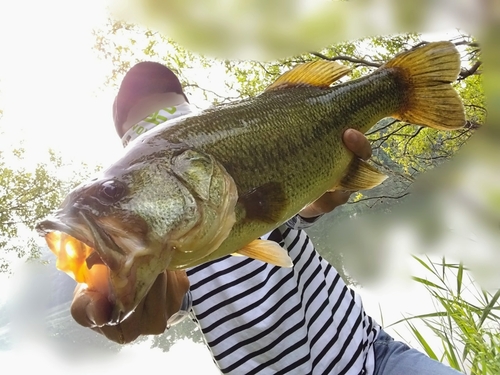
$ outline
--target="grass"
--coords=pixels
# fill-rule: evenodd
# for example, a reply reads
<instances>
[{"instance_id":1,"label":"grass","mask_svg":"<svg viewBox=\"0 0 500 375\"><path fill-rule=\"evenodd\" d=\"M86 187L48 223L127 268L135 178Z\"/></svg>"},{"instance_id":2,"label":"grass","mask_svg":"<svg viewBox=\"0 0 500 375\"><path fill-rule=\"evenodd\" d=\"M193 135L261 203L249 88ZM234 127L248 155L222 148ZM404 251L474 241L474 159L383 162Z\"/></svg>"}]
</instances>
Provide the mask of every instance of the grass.
<instances>
[{"instance_id":1,"label":"grass","mask_svg":"<svg viewBox=\"0 0 500 375\"><path fill-rule=\"evenodd\" d=\"M414 256L430 277L426 278L412 277L415 281L425 287L431 296L437 308L437 312L407 317L396 322L390 326L405 322L424 350L431 358L441 361L445 361L452 367L462 372L473 375L500 375L500 289L494 293L486 291L479 287L463 264L447 263L445 257L439 262L434 262L429 258L424 259ZM416 325L417 320L421 322L439 339L437 344L433 347Z\"/></svg>"}]
</instances>

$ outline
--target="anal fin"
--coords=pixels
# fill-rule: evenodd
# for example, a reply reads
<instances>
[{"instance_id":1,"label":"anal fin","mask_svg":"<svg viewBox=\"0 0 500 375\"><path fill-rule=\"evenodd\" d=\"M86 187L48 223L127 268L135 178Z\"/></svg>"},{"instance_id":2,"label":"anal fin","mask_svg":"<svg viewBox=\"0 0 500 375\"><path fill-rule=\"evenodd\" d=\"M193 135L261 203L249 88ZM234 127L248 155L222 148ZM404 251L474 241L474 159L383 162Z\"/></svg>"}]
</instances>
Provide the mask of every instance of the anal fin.
<instances>
[{"instance_id":1,"label":"anal fin","mask_svg":"<svg viewBox=\"0 0 500 375\"><path fill-rule=\"evenodd\" d=\"M332 190L339 190L354 191L370 189L379 185L388 177L379 171L368 163L363 160L358 158L354 158L348 168L347 173L337 185L332 188Z\"/></svg>"},{"instance_id":2,"label":"anal fin","mask_svg":"<svg viewBox=\"0 0 500 375\"><path fill-rule=\"evenodd\" d=\"M289 256L287 251L274 241L257 239L237 251L234 255L242 255L274 265L289 268L293 266L293 262Z\"/></svg>"}]
</instances>

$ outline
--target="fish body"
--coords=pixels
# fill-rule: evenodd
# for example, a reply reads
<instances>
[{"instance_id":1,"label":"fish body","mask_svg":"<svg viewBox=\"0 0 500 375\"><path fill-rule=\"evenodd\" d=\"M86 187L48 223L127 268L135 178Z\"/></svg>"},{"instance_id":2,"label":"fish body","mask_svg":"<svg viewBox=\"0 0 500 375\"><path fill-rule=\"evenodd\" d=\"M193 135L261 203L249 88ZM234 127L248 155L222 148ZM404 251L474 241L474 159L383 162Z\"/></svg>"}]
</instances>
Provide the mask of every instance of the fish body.
<instances>
[{"instance_id":1,"label":"fish body","mask_svg":"<svg viewBox=\"0 0 500 375\"><path fill-rule=\"evenodd\" d=\"M94 261L109 268L107 288L100 286L116 306L112 316L115 321L123 320L135 307L147 292L158 274L166 270L184 269L224 256L237 253L283 266L292 266L287 253L273 242L257 239L286 221L327 191L334 189L355 190L368 189L380 183L386 178L370 165L354 157L342 143L342 134L348 127L366 132L380 119L390 116L416 124L446 130L461 128L465 122L462 103L450 84L456 79L460 68L459 54L451 42L438 42L401 54L367 77L331 86L333 82L348 73L348 69L334 62L317 61L301 65L286 73L259 96L212 108L195 115L186 116L157 127L134 141L120 159L92 180L81 185L70 193L54 216L40 223L38 228L60 260L68 258L68 243L79 260L60 267L83 283L95 278L90 274ZM61 231L70 237L61 240ZM84 250L73 250L80 245Z\"/></svg>"},{"instance_id":2,"label":"fish body","mask_svg":"<svg viewBox=\"0 0 500 375\"><path fill-rule=\"evenodd\" d=\"M170 150L172 141L185 150L196 150L214 158L233 179L238 191L238 201L235 208L237 218L230 235L215 252L197 260L192 257L175 257L168 267L172 269L189 267L217 257L230 254L289 219L338 183L346 173L353 156L342 143L342 134L348 127L366 131L382 118L394 113L402 100L396 96L397 84L386 71L378 76L360 80L355 89L349 83L326 89L306 86L266 92L258 97L225 106L222 112L219 107L182 120L174 124L146 135L142 140L142 145L125 156L127 163L133 163L139 153L151 163L158 159L168 159L171 155L161 154L161 150ZM387 80L386 87L372 84L374 78ZM358 110L352 111L353 103L363 103ZM367 98L359 98L359 91ZM211 117L217 121L207 120Z\"/></svg>"}]
</instances>

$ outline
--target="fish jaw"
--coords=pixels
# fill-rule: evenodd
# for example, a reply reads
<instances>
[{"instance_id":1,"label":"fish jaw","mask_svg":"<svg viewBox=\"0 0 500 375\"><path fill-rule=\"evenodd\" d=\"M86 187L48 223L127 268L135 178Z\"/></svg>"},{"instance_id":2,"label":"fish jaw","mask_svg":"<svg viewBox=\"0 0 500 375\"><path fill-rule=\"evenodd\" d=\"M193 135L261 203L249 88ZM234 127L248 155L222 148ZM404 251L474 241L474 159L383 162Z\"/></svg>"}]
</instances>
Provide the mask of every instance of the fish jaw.
<instances>
[{"instance_id":1,"label":"fish jaw","mask_svg":"<svg viewBox=\"0 0 500 375\"><path fill-rule=\"evenodd\" d=\"M56 255L56 268L72 277L79 285L80 290L87 290L95 294L97 293L102 296L104 300L110 301L111 288L109 283L110 275L110 269L104 263L95 250L92 243L87 240L88 236L84 234L85 228L72 222L73 225L68 225L60 221L56 215L41 222L37 226L38 232L43 235L49 248ZM111 311L111 303L108 302L105 314L109 315Z\"/></svg>"},{"instance_id":2,"label":"fish jaw","mask_svg":"<svg viewBox=\"0 0 500 375\"><path fill-rule=\"evenodd\" d=\"M124 257L118 270L110 273L109 282L112 292L109 296L112 304L112 310L109 323L114 324L120 323L130 315L144 298L158 276L168 267L175 249L171 244L170 237L175 234L171 232L166 238L158 236L150 230L146 236L134 236L130 231L121 229L121 223L112 217L96 218L98 231L109 235L113 240L124 252ZM104 248L102 242L98 247Z\"/></svg>"},{"instance_id":3,"label":"fish jaw","mask_svg":"<svg viewBox=\"0 0 500 375\"><path fill-rule=\"evenodd\" d=\"M164 270L170 258L169 253L158 250L159 246L149 247L143 237L134 236L131 232L124 229L114 229L110 227L114 222L112 218L97 218L86 212L73 210L73 216L60 212L54 216L39 223L36 229L44 236L49 248L57 256L56 267L67 274L81 284L85 284L89 290L97 291L106 297L112 306L108 324L119 323L132 312L147 293L159 273ZM158 240L151 243L158 244Z\"/></svg>"}]
</instances>

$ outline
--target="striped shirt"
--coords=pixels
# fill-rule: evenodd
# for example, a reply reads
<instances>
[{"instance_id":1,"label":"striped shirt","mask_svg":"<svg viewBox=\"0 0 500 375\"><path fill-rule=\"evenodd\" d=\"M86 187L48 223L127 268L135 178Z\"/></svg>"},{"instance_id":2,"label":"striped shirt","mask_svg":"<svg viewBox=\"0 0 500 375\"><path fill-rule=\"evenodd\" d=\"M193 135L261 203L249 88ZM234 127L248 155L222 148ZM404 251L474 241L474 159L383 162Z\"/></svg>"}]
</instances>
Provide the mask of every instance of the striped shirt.
<instances>
[{"instance_id":1,"label":"striped shirt","mask_svg":"<svg viewBox=\"0 0 500 375\"><path fill-rule=\"evenodd\" d=\"M200 328L217 365L224 374L350 374L374 374L374 357L373 344L381 328L365 312L357 295L347 287L336 270L318 254L307 235L302 229L312 224L295 216L291 221L262 238L276 241L287 250L294 264L293 268L280 268L249 258L228 256L187 270L190 286L193 318ZM163 122L191 112L190 106L186 103L179 106L166 108L152 115L135 126L123 138L124 146L138 135Z\"/></svg>"},{"instance_id":2,"label":"striped shirt","mask_svg":"<svg viewBox=\"0 0 500 375\"><path fill-rule=\"evenodd\" d=\"M319 255L304 231L284 225L263 237L277 242L287 249L294 264L293 268L281 268L248 258L228 256L187 270L191 285L190 290L193 300L192 311L195 315L194 320L199 325L216 364L223 374L372 374L374 370L374 357L373 344L381 328L365 312L357 295L348 288L334 268ZM301 227L301 223L287 223L296 227Z\"/></svg>"}]
</instances>

